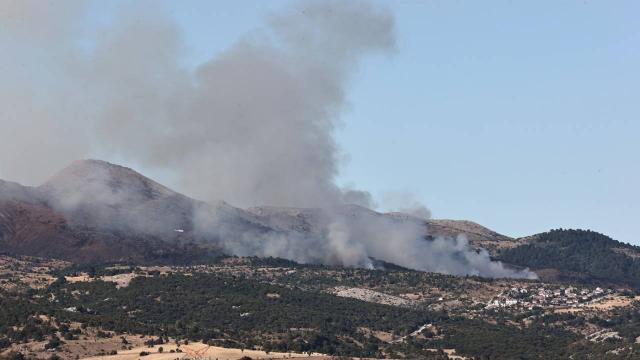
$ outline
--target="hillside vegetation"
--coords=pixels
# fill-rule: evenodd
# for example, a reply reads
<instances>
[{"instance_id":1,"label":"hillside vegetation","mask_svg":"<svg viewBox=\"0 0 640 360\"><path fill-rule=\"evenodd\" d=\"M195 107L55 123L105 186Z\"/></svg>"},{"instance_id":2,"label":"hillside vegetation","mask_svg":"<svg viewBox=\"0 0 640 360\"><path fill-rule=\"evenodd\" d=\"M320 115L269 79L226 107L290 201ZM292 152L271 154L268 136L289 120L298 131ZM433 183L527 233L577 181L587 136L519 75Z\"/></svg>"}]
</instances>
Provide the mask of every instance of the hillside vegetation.
<instances>
[{"instance_id":1,"label":"hillside vegetation","mask_svg":"<svg viewBox=\"0 0 640 360\"><path fill-rule=\"evenodd\" d=\"M612 283L623 284L635 287L640 287L640 248L614 240L607 236L593 231L585 230L570 230L558 229L534 236L530 242L517 247L503 250L499 256L500 260L512 264L529 267L533 269L558 269L562 274L562 280L574 280L592 283Z\"/></svg>"}]
</instances>

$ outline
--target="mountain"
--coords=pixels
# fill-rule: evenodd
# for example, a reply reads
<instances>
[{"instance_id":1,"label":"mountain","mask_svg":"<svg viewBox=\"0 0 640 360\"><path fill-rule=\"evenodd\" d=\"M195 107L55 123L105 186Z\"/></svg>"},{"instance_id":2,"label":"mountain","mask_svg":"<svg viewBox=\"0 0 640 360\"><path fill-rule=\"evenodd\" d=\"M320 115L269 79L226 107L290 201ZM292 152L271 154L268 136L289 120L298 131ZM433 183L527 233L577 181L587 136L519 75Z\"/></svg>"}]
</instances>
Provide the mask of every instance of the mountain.
<instances>
[{"instance_id":1,"label":"mountain","mask_svg":"<svg viewBox=\"0 0 640 360\"><path fill-rule=\"evenodd\" d=\"M228 225L226 229L240 226L245 232L272 231L249 214L223 203L210 205L181 195L128 168L96 160L81 160L73 163L39 187L28 187L5 181L0 182L0 243L5 252L27 255L45 256L80 262L129 261L138 262L164 260L169 261L183 261L221 252L209 243L204 247L205 237L221 236L211 229L202 229L196 236L193 220L198 214L215 213L218 219Z\"/></svg>"},{"instance_id":2,"label":"mountain","mask_svg":"<svg viewBox=\"0 0 640 360\"><path fill-rule=\"evenodd\" d=\"M0 243L8 253L54 257L77 262L131 261L183 261L222 253L224 244L241 243L245 247L253 246L262 239L300 239L326 236L327 229L337 219L352 225L367 224L374 221L386 224L414 224L417 228L424 227L425 236L452 238L464 233L474 247L492 249L515 241L472 222L448 220L428 220L401 213L380 213L355 205L343 205L328 209L272 207L257 207L244 210L221 201L213 204L196 200L176 192L129 168L97 160L79 160L65 168L38 187L27 187L16 183L0 181ZM368 236L365 231L358 236Z\"/></svg>"},{"instance_id":3,"label":"mountain","mask_svg":"<svg viewBox=\"0 0 640 360\"><path fill-rule=\"evenodd\" d=\"M11 253L48 257L78 261L104 261L110 259L134 260L142 257L144 253L133 251L135 242L125 241L114 234L70 227L67 219L47 206L25 202L11 201L0 201L0 241L3 251Z\"/></svg>"},{"instance_id":4,"label":"mountain","mask_svg":"<svg viewBox=\"0 0 640 360\"><path fill-rule=\"evenodd\" d=\"M503 249L496 258L509 263L529 267L537 273L542 279L601 284L615 284L640 287L640 247L627 244L614 240L607 236L593 231L583 230L571 230L559 229L523 238L518 240L519 246Z\"/></svg>"},{"instance_id":5,"label":"mountain","mask_svg":"<svg viewBox=\"0 0 640 360\"><path fill-rule=\"evenodd\" d=\"M56 211L64 215L75 226L124 231L157 235L164 237L175 234L174 229L190 229L194 209L196 202L161 185L128 168L96 160L75 161L38 188L47 204Z\"/></svg>"},{"instance_id":6,"label":"mountain","mask_svg":"<svg viewBox=\"0 0 640 360\"><path fill-rule=\"evenodd\" d=\"M229 243L242 244L243 248L232 253L242 255L258 254L251 248L265 239L289 239L286 247L305 238L323 239L337 218L355 228L368 223L395 224L411 224L418 228L424 227L425 238L453 238L463 235L475 249L487 249L493 258L518 267L530 267L544 279L627 284L640 287L640 249L613 240L601 234L586 231L558 230L519 239L510 238L473 222L460 220L425 219L402 213L381 213L355 205L343 205L328 209L275 207L267 206L239 209L221 201L212 204L193 199L172 190L129 168L97 160L81 160L73 163L38 187L28 187L12 182L0 181L0 245L6 253L51 257L78 262L189 262L229 252ZM371 236L368 230L355 236Z\"/></svg>"}]
</instances>

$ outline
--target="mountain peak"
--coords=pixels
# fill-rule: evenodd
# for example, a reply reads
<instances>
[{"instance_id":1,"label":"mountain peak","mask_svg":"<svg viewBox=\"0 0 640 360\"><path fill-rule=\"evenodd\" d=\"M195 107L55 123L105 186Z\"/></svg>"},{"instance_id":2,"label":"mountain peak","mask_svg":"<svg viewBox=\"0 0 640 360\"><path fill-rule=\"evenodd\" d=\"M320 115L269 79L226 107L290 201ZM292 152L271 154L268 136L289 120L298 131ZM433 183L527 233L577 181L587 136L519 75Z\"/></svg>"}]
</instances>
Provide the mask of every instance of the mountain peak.
<instances>
[{"instance_id":1,"label":"mountain peak","mask_svg":"<svg viewBox=\"0 0 640 360\"><path fill-rule=\"evenodd\" d=\"M162 185L146 177L130 168L114 164L102 160L86 159L75 161L55 175L39 188L49 193L59 196L67 194L87 191L99 197L104 193L111 194L125 194L146 200L177 195L177 193Z\"/></svg>"},{"instance_id":2,"label":"mountain peak","mask_svg":"<svg viewBox=\"0 0 640 360\"><path fill-rule=\"evenodd\" d=\"M63 178L69 180L73 178L95 179L99 176L120 177L124 178L129 177L143 178L151 181L151 180L130 168L115 164L106 161L93 159L80 159L73 162L53 176L47 183L53 182Z\"/></svg>"},{"instance_id":3,"label":"mountain peak","mask_svg":"<svg viewBox=\"0 0 640 360\"><path fill-rule=\"evenodd\" d=\"M195 201L168 188L146 177L130 168L99 160L78 160L63 169L38 188L46 204L69 219L71 224L91 228L124 231L145 235L172 234L175 229L189 228L190 219Z\"/></svg>"}]
</instances>

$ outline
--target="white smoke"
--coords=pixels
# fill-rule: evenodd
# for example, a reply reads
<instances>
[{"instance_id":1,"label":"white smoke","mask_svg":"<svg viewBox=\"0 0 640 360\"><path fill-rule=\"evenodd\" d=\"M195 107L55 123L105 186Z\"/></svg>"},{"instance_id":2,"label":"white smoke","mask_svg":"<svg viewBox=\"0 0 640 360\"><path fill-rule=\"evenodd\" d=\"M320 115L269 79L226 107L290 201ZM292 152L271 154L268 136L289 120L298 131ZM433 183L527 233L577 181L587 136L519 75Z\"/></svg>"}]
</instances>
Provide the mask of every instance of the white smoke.
<instances>
[{"instance_id":1,"label":"white smoke","mask_svg":"<svg viewBox=\"0 0 640 360\"><path fill-rule=\"evenodd\" d=\"M431 211L421 202L417 199L415 195L409 192L388 192L383 194L382 203L382 207L391 212L397 212L409 214L416 217L424 219L431 219Z\"/></svg>"},{"instance_id":2,"label":"white smoke","mask_svg":"<svg viewBox=\"0 0 640 360\"><path fill-rule=\"evenodd\" d=\"M388 11L360 1L302 1L267 19L264 26L221 53L193 69L183 67L184 44L178 27L153 3L138 3L122 10L109 25L86 34L87 2L44 2L32 0L7 0L0 2L0 53L9 55L0 58L0 176L35 185L71 161L91 155L107 159L125 159L146 169L171 172L179 188L194 197L212 202L223 199L237 206L272 205L330 208L349 203L372 207L374 201L366 191L340 188L335 182L341 156L333 134L348 103L346 95L350 78L363 58L375 54L388 54L395 49L394 18ZM269 235L256 242L256 233L246 234L234 226L218 238L229 250L241 255L270 255L310 262L314 261L365 266L370 256L416 268L459 274L474 273L489 276L521 276L507 272L485 254L471 251L463 240L426 242L420 230L370 218L365 222L330 213L331 220L317 237ZM196 216L195 226L210 231L215 223L219 234L226 227L208 210ZM412 203L410 211L428 217L428 210Z\"/></svg>"},{"instance_id":3,"label":"white smoke","mask_svg":"<svg viewBox=\"0 0 640 360\"><path fill-rule=\"evenodd\" d=\"M245 37L221 54L191 70L180 66L184 47L178 29L159 10L129 9L91 40L90 50L80 48L72 30L79 27L78 5L72 10L56 10L50 18L37 2L15 2L2 3L1 17L13 19L4 37L7 52L18 55L1 60L9 70L1 73L19 76L2 82L3 106L0 118L7 131L0 135L1 172L21 182L36 183L73 160L90 154L109 159L125 159L149 169L172 169L180 189L195 197L212 201L222 199L241 206L265 204L295 206L325 206L348 201L370 206L370 196L360 191L343 191L335 185L340 155L332 134L347 103L345 92L350 76L362 58L370 54L388 52L394 47L393 18L389 13L364 2L299 2L278 16L271 16L260 31L261 37ZM27 71L20 71L24 60L31 66ZM40 94L29 93L34 89L43 89ZM47 33L48 29L65 29Z\"/></svg>"},{"instance_id":4,"label":"white smoke","mask_svg":"<svg viewBox=\"0 0 640 360\"><path fill-rule=\"evenodd\" d=\"M249 232L248 236L223 238L222 246L230 252L238 254L283 257L305 263L319 263L361 267L369 268L373 266L372 259L382 260L413 269L459 275L476 275L490 277L536 278L535 274L527 270L518 271L505 267L502 263L491 260L488 252L472 250L463 235L453 239L441 237L426 239L427 227L425 220L414 216L397 216L393 214L383 214L355 205L345 205L322 209L309 209L262 207L249 209L249 211L269 224L285 231L289 236L268 233L258 234ZM220 225L214 228L220 232Z\"/></svg>"}]
</instances>

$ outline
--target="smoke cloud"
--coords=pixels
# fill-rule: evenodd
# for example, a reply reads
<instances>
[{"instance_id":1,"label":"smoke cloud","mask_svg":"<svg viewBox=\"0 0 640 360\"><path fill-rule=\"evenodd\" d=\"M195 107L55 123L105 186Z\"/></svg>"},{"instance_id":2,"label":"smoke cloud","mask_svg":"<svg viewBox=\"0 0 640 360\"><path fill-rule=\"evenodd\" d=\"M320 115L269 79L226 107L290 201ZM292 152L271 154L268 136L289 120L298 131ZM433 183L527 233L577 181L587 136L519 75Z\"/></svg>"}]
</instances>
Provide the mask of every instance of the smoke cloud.
<instances>
[{"instance_id":1,"label":"smoke cloud","mask_svg":"<svg viewBox=\"0 0 640 360\"><path fill-rule=\"evenodd\" d=\"M248 209L253 213L273 225L299 236L279 236L265 235L261 236L260 246L256 246L255 238L244 238L223 242L223 246L233 253L248 255L277 256L284 257L305 263L315 263L336 264L369 268L374 267L374 259L382 260L413 269L459 275L476 275L492 277L536 278L536 275L528 270L518 271L507 268L500 262L491 261L489 254L485 251L472 251L463 235L452 239L439 237L432 240L425 239L427 229L424 219L412 216L396 216L380 213L354 205L345 205L339 207L324 209L307 209L263 207Z\"/></svg>"},{"instance_id":2,"label":"smoke cloud","mask_svg":"<svg viewBox=\"0 0 640 360\"><path fill-rule=\"evenodd\" d=\"M169 173L177 187L191 196L213 203L223 199L236 206L273 205L333 209L347 203L372 208L375 202L367 191L340 188L336 183L341 155L333 135L348 104L346 93L351 76L366 56L392 53L395 48L394 19L389 12L362 1L302 1L265 20L264 26L213 58L192 69L182 66L185 46L178 28L154 3L137 3L116 14L108 25L87 31L87 2L43 2L31 0L8 0L0 2L0 52L13 55L0 58L0 177L36 185L73 160L93 156L111 160L124 159L147 170ZM339 211L325 210L327 219L313 237L268 235L259 243L253 235L244 237L238 228L219 237L229 251L243 255L273 255L304 261L366 266L371 256L412 267L458 274L473 273L489 276L522 276L505 270L486 255L471 251L463 240L423 242L423 228L399 225L370 215L356 221ZM194 222L203 232L222 231L219 215L209 209L197 213ZM426 218L431 216L427 209L412 203L409 208L397 208Z\"/></svg>"},{"instance_id":3,"label":"smoke cloud","mask_svg":"<svg viewBox=\"0 0 640 360\"><path fill-rule=\"evenodd\" d=\"M229 49L194 69L185 69L180 65L184 48L178 29L159 11L128 9L92 39L89 51L80 48L72 30L79 27L79 4L68 4L73 10L58 9L49 17L37 2L4 2L1 17L11 20L4 37L9 48L4 53L25 55L3 60L10 69L2 74L12 74L23 65L22 60L36 53L32 66L1 85L4 103L1 118L8 126L1 139L2 173L26 183L39 182L71 161L92 154L109 159L126 159L149 169L171 169L180 189L195 197L212 201L222 199L239 206L261 205L316 206L334 205L348 201L370 206L370 196L360 191L344 191L335 185L340 155L332 134L347 103L345 91L350 76L362 58L370 54L388 52L394 48L393 18L389 13L361 2L300 2L281 14L268 18L259 38L246 36ZM25 86L22 91L15 88L16 83Z\"/></svg>"},{"instance_id":4,"label":"smoke cloud","mask_svg":"<svg viewBox=\"0 0 640 360\"><path fill-rule=\"evenodd\" d=\"M388 192L383 194L382 205L387 211L394 212L399 212L409 214L422 219L431 219L431 211L423 204L419 201L415 195L409 192Z\"/></svg>"}]
</instances>

